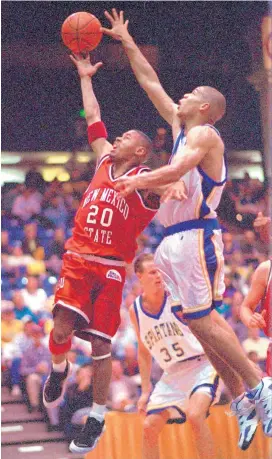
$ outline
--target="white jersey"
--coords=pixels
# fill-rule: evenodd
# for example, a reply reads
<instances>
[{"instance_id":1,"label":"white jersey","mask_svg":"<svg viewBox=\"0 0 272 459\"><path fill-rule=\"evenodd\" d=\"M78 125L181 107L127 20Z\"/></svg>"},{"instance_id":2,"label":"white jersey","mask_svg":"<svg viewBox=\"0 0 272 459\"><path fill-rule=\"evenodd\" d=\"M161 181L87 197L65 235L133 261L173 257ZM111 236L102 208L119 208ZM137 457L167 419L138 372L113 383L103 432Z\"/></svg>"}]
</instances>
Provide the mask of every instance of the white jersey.
<instances>
[{"instance_id":1,"label":"white jersey","mask_svg":"<svg viewBox=\"0 0 272 459\"><path fill-rule=\"evenodd\" d=\"M166 227L182 222L190 220L208 218L216 218L216 208L218 207L226 180L226 166L224 160L221 175L221 181L217 182L212 179L204 172L199 165L188 172L180 179L184 181L188 194L188 199L183 201L171 200L166 203L162 203L158 212L157 216L161 224ZM175 143L170 161L173 163L184 155L184 146L186 143L186 137L182 129ZM220 135L218 131L212 126L209 127L213 128Z\"/></svg>"},{"instance_id":2,"label":"white jersey","mask_svg":"<svg viewBox=\"0 0 272 459\"><path fill-rule=\"evenodd\" d=\"M138 323L141 340L152 356L157 362L163 370L171 370L171 367L175 364L204 354L204 351L200 343L192 333L189 328L175 313L175 306L172 306L173 301L170 295L165 293L164 301L159 312L155 315L145 311L142 302L142 296L138 296L134 302L134 307Z\"/></svg>"}]
</instances>

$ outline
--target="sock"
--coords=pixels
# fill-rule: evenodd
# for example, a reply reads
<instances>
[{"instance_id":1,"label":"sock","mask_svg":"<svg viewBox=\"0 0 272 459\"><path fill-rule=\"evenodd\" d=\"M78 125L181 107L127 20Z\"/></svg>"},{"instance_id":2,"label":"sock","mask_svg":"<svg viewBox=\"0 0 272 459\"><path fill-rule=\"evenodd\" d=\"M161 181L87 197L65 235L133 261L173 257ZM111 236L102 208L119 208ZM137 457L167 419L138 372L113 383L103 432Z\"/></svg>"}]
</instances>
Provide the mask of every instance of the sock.
<instances>
[{"instance_id":1,"label":"sock","mask_svg":"<svg viewBox=\"0 0 272 459\"><path fill-rule=\"evenodd\" d=\"M256 387L251 389L247 392L246 393L246 397L247 395L248 399L252 400L257 398L257 394L259 395L264 385L262 380L260 382Z\"/></svg>"},{"instance_id":2,"label":"sock","mask_svg":"<svg viewBox=\"0 0 272 459\"><path fill-rule=\"evenodd\" d=\"M104 420L104 416L106 411L106 405L101 405L94 403L93 402L92 408L89 414L89 416L94 417L99 421L103 421Z\"/></svg>"},{"instance_id":3,"label":"sock","mask_svg":"<svg viewBox=\"0 0 272 459\"><path fill-rule=\"evenodd\" d=\"M55 372L59 372L64 373L67 365L67 361L65 359L64 361L58 364L54 363L52 364L53 368L54 373Z\"/></svg>"}]
</instances>

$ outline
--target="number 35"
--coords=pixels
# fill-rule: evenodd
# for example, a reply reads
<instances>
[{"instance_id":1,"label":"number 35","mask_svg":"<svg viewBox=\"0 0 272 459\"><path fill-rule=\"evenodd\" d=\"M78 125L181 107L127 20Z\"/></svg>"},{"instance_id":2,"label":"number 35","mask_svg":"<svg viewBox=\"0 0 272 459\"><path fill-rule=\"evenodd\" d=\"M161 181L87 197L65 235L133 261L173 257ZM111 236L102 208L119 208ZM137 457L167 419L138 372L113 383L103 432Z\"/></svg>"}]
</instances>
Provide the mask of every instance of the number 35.
<instances>
[{"instance_id":1,"label":"number 35","mask_svg":"<svg viewBox=\"0 0 272 459\"><path fill-rule=\"evenodd\" d=\"M171 345L176 354L176 357L181 357L184 355L184 351L183 350L180 346L179 343L175 343ZM163 352L165 353L164 360L166 362L168 362L172 360L172 356L171 355L166 347L165 347L160 350L161 354Z\"/></svg>"}]
</instances>

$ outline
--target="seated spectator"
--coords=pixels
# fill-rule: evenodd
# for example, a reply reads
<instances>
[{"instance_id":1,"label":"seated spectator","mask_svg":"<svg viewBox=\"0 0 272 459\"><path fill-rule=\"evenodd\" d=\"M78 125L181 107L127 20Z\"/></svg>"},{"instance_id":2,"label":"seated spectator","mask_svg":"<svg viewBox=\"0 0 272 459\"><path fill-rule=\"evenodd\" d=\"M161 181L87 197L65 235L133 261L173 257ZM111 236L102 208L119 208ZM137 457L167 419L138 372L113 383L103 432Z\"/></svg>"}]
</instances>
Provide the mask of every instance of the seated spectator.
<instances>
[{"instance_id":1,"label":"seated spectator","mask_svg":"<svg viewBox=\"0 0 272 459\"><path fill-rule=\"evenodd\" d=\"M15 335L15 336L10 342L6 344L2 352L2 363L8 367L10 374L10 383L11 395L17 396L21 394L21 379L20 370L21 360L22 356L30 344L32 344L32 330L34 323L26 317L22 319L23 326L23 330Z\"/></svg>"},{"instance_id":2,"label":"seated spectator","mask_svg":"<svg viewBox=\"0 0 272 459\"><path fill-rule=\"evenodd\" d=\"M20 240L15 242L13 242L11 246L12 246L11 253L9 256L4 255L2 258L4 266L8 271L15 270L16 272L16 268L17 268L29 265L33 260L34 260L32 256L28 254L24 254L22 248Z\"/></svg>"},{"instance_id":3,"label":"seated spectator","mask_svg":"<svg viewBox=\"0 0 272 459\"><path fill-rule=\"evenodd\" d=\"M260 330L257 328L249 328L248 331L248 338L243 341L242 345L244 349L247 354L252 351L256 351L258 358L258 362L261 366L262 368L265 363L267 355L267 351L269 344L269 338L260 336Z\"/></svg>"},{"instance_id":4,"label":"seated spectator","mask_svg":"<svg viewBox=\"0 0 272 459\"><path fill-rule=\"evenodd\" d=\"M256 235L254 231L250 230L248 230L244 232L242 241L241 242L241 251L243 255L246 264L253 263L258 264L259 262L259 252L264 253L265 249L264 248L264 244L256 239Z\"/></svg>"},{"instance_id":5,"label":"seated spectator","mask_svg":"<svg viewBox=\"0 0 272 459\"><path fill-rule=\"evenodd\" d=\"M1 318L1 346L4 347L7 343L11 342L18 333L22 331L23 327L23 322L15 318L14 306L12 302L6 301L2 301Z\"/></svg>"},{"instance_id":6,"label":"seated spectator","mask_svg":"<svg viewBox=\"0 0 272 459\"><path fill-rule=\"evenodd\" d=\"M248 331L247 327L243 324L240 318L240 307L242 303L244 298L242 294L238 291L236 291L233 295L231 300L230 309L230 316L227 320L229 324L230 325L237 336L240 342L242 342L246 339L248 335Z\"/></svg>"},{"instance_id":7,"label":"seated spectator","mask_svg":"<svg viewBox=\"0 0 272 459\"><path fill-rule=\"evenodd\" d=\"M14 290L12 294L12 299L14 304L14 308L15 318L19 320L23 320L26 317L36 323L38 322L38 320L37 316L33 313L29 307L25 305L25 303L21 290Z\"/></svg>"},{"instance_id":8,"label":"seated spectator","mask_svg":"<svg viewBox=\"0 0 272 459\"><path fill-rule=\"evenodd\" d=\"M65 251L64 246L66 241L66 237L63 228L57 228L54 233L54 238L52 242L50 244L48 252L48 256L49 260L52 255L56 255L61 260Z\"/></svg>"},{"instance_id":9,"label":"seated spectator","mask_svg":"<svg viewBox=\"0 0 272 459\"><path fill-rule=\"evenodd\" d=\"M136 404L138 396L138 387L136 383L129 377L124 375L124 371L120 360L112 360L112 377L109 390L108 401L107 406L113 410L126 411L134 411L136 408Z\"/></svg>"},{"instance_id":10,"label":"seated spectator","mask_svg":"<svg viewBox=\"0 0 272 459\"><path fill-rule=\"evenodd\" d=\"M115 335L112 340L112 352L114 356L118 359L125 359L125 350L127 346L131 345L136 346L136 337L134 329L130 322L128 314L128 310L121 308L120 312L120 316L121 320L119 327ZM130 307L132 303L130 303L128 307Z\"/></svg>"},{"instance_id":11,"label":"seated spectator","mask_svg":"<svg viewBox=\"0 0 272 459\"><path fill-rule=\"evenodd\" d=\"M258 196L254 196L254 191L248 186L247 182L242 181L238 183L238 193L237 195L233 193L231 196L233 201L234 201L236 213L237 213L239 217L237 220L237 222L241 228L252 228L254 220L259 212L264 212L266 209L266 203L265 198L260 196L260 192L256 195Z\"/></svg>"},{"instance_id":12,"label":"seated spectator","mask_svg":"<svg viewBox=\"0 0 272 459\"><path fill-rule=\"evenodd\" d=\"M47 347L41 342L44 336L42 328L37 325L33 325L32 332L32 338L33 342L29 345L22 356L20 372L24 380L26 390L29 403L28 408L30 412L37 410L40 406L40 401L42 386L44 383L49 372L51 361L51 355Z\"/></svg>"},{"instance_id":13,"label":"seated spectator","mask_svg":"<svg viewBox=\"0 0 272 459\"><path fill-rule=\"evenodd\" d=\"M41 212L41 207L42 195L37 191L33 188L24 187L21 194L15 198L12 208L12 215L18 218L24 222L30 219Z\"/></svg>"},{"instance_id":14,"label":"seated spectator","mask_svg":"<svg viewBox=\"0 0 272 459\"><path fill-rule=\"evenodd\" d=\"M239 250L240 249L240 245L238 241L233 239L233 234L232 234L228 232L224 232L222 236L224 245L224 249L223 252L226 263L231 259L234 252Z\"/></svg>"},{"instance_id":15,"label":"seated spectator","mask_svg":"<svg viewBox=\"0 0 272 459\"><path fill-rule=\"evenodd\" d=\"M86 416L90 413L93 402L92 375L92 368L89 364L81 366L77 371L75 383L70 385L67 389L63 406L61 408L61 417L64 428L64 432L69 442L74 438L81 429L86 420Z\"/></svg>"},{"instance_id":16,"label":"seated spectator","mask_svg":"<svg viewBox=\"0 0 272 459\"><path fill-rule=\"evenodd\" d=\"M41 244L37 236L37 223L33 222L32 223L26 224L24 227L24 231L25 235L23 240L22 243L22 249L25 254L28 254L33 255L37 249L37 248L41 246Z\"/></svg>"},{"instance_id":17,"label":"seated spectator","mask_svg":"<svg viewBox=\"0 0 272 459\"><path fill-rule=\"evenodd\" d=\"M43 288L39 288L38 278L32 276L28 276L27 281L26 288L22 290L22 295L25 303L32 311L35 314L39 317L41 317L43 312L46 310L46 306L47 296Z\"/></svg>"},{"instance_id":18,"label":"seated spectator","mask_svg":"<svg viewBox=\"0 0 272 459\"><path fill-rule=\"evenodd\" d=\"M51 222L53 227L56 228L65 228L66 226L66 222L68 213L65 205L64 202L63 198L56 193L51 198L50 202L47 202L46 205L45 209L43 210L42 215L47 218Z\"/></svg>"},{"instance_id":19,"label":"seated spectator","mask_svg":"<svg viewBox=\"0 0 272 459\"><path fill-rule=\"evenodd\" d=\"M9 241L9 235L8 231L1 231L1 254L3 254L10 255L12 252L12 248Z\"/></svg>"}]
</instances>

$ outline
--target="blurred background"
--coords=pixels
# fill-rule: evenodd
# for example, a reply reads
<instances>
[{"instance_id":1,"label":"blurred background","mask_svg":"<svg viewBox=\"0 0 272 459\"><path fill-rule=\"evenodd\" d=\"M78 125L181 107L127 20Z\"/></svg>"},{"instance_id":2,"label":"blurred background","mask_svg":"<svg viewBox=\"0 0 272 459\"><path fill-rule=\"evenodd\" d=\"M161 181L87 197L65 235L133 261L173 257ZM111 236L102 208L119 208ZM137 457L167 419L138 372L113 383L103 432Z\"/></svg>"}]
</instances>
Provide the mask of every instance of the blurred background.
<instances>
[{"instance_id":1,"label":"blurred background","mask_svg":"<svg viewBox=\"0 0 272 459\"><path fill-rule=\"evenodd\" d=\"M40 423L39 440L69 441L83 421L85 407L91 405L91 368L90 345L75 338L70 357L75 366L68 394L60 410L45 411L41 404L41 389L50 367L50 357L47 350L48 335L52 326L51 312L55 287L60 270L65 241L71 234L73 219L82 195L94 173L95 159L88 144L78 76L69 58L69 52L61 42L60 29L66 17L76 11L89 11L98 17L104 26L109 26L103 14L105 9L124 9L130 31L146 56L155 68L166 91L176 102L185 93L202 84L217 87L227 98L227 114L218 126L226 145L229 168L229 177L219 210L220 222L224 231L226 289L223 305L219 311L231 324L249 356L263 371L268 341L260 330L250 332L239 320L239 308L248 290L251 277L258 264L267 258L269 249L252 227L258 212L269 215L269 183L271 173L269 127L269 103L271 80L271 42L272 24L267 2L119 2L3 1L1 5L2 27L2 228L1 237L2 259L2 383L5 397L4 422L9 429L14 419L14 405L21 418ZM154 150L149 166L155 168L167 163L172 147L171 133L135 80L121 45L104 36L101 44L92 54L94 63L101 59L105 64L94 78L94 87L111 140L130 128L141 129L152 138ZM134 412L141 388L136 353L136 338L128 317L128 308L141 291L132 267L128 266L121 313L121 326L113 342L114 368L109 409ZM162 237L162 228L155 218L138 240L138 253L154 251ZM10 430L4 431L3 445L12 448L19 444L33 444L33 429L28 434L26 428L12 440ZM123 382L123 397L115 396L114 383ZM152 379L155 384L161 373L154 364ZM225 389L221 402L226 403L230 397ZM4 449L3 458L13 450Z\"/></svg>"}]
</instances>

